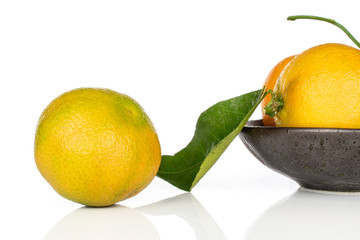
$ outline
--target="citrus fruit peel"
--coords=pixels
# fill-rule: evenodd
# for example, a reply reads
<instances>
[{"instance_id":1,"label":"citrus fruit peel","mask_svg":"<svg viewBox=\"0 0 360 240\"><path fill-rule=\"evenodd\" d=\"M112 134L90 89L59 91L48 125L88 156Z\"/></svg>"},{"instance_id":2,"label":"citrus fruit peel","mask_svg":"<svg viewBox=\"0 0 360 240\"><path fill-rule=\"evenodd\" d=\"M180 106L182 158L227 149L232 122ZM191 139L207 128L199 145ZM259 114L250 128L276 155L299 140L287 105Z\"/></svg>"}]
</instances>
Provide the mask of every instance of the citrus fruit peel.
<instances>
[{"instance_id":1,"label":"citrus fruit peel","mask_svg":"<svg viewBox=\"0 0 360 240\"><path fill-rule=\"evenodd\" d=\"M360 50L343 44L335 44L327 43L309 49L298 55L283 69L275 85L274 90L271 94L271 99L263 109L263 113L275 119L275 125L278 127L327 127L356 128L360 127L356 122L360 118L360 114L357 110L358 100L356 93L360 91L359 87L360 83ZM298 15L296 16L290 16L287 20L306 19L311 19L323 21L333 24L343 30L356 45L360 47L360 44L344 26L331 19L321 17L305 15ZM338 101L334 101L334 96L342 98L343 105Z\"/></svg>"},{"instance_id":2,"label":"citrus fruit peel","mask_svg":"<svg viewBox=\"0 0 360 240\"><path fill-rule=\"evenodd\" d=\"M154 178L160 165L161 153L158 137L150 119L138 103L128 96L108 89L90 88L80 88L65 93L53 100L43 112L39 120L35 137L35 158L36 164L41 174L60 195L70 200L89 206L99 207L108 206L131 197L143 190Z\"/></svg>"}]
</instances>

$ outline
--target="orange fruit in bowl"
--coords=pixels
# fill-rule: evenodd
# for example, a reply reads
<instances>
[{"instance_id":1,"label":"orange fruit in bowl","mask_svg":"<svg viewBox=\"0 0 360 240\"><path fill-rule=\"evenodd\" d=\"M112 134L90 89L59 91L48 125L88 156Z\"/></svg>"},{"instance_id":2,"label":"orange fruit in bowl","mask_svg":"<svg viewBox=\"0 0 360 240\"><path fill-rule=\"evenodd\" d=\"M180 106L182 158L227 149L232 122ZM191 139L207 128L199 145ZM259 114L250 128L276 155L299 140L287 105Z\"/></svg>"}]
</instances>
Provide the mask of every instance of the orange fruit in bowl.
<instances>
[{"instance_id":1,"label":"orange fruit in bowl","mask_svg":"<svg viewBox=\"0 0 360 240\"><path fill-rule=\"evenodd\" d=\"M108 89L88 88L80 88L65 93L52 101L42 113L37 126L35 138L35 160L40 173L59 194L68 199L85 205L99 207L112 205L117 202L134 196L146 187L156 175L161 162L161 152L158 137L150 119L138 103L128 96Z\"/></svg>"},{"instance_id":2,"label":"orange fruit in bowl","mask_svg":"<svg viewBox=\"0 0 360 240\"><path fill-rule=\"evenodd\" d=\"M360 50L343 44L332 43L328 43L313 47L301 53L283 69L274 88L274 94L283 100L283 108L276 112L274 119L277 127L301 127L324 128L360 128Z\"/></svg>"},{"instance_id":3,"label":"orange fruit in bowl","mask_svg":"<svg viewBox=\"0 0 360 240\"><path fill-rule=\"evenodd\" d=\"M267 90L273 90L275 86L277 80L280 74L284 68L296 55L294 55L286 58L281 61L274 66L269 73L266 79L264 84L264 88ZM265 113L264 109L271 99L271 95L269 94L265 96L260 105L262 110L262 119L264 126L275 126L274 118L266 114Z\"/></svg>"}]
</instances>

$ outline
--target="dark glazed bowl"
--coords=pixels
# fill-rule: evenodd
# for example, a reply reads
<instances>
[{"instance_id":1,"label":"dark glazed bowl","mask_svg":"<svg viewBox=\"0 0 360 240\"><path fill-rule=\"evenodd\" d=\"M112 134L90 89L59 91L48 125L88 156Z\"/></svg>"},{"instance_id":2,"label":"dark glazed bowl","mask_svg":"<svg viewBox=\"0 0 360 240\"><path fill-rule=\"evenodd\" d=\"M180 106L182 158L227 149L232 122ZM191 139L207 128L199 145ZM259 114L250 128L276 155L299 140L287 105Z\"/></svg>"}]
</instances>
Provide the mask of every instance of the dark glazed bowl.
<instances>
[{"instance_id":1,"label":"dark glazed bowl","mask_svg":"<svg viewBox=\"0 0 360 240\"><path fill-rule=\"evenodd\" d=\"M262 125L262 120L255 120L247 123L239 135L240 138L253 155L265 165L271 169L284 175L294 180L301 186L308 189L332 191L351 192L356 192L360 191L360 129L340 129L318 128L288 128L266 127Z\"/></svg>"}]
</instances>

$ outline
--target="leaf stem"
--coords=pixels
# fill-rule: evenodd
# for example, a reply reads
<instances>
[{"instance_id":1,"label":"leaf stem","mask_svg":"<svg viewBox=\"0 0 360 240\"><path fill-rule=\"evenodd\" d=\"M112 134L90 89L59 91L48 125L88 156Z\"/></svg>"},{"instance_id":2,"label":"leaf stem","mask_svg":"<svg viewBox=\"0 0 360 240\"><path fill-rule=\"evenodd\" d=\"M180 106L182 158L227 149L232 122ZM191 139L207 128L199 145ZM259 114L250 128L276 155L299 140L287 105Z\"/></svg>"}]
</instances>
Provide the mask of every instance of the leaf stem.
<instances>
[{"instance_id":1,"label":"leaf stem","mask_svg":"<svg viewBox=\"0 0 360 240\"><path fill-rule=\"evenodd\" d=\"M344 26L332 19L325 18L323 17L307 15L293 15L295 16L290 16L286 19L292 21L293 21L297 19L308 19L324 21L334 25L338 27L345 32L348 37L360 48L360 42L358 42L355 38Z\"/></svg>"}]
</instances>

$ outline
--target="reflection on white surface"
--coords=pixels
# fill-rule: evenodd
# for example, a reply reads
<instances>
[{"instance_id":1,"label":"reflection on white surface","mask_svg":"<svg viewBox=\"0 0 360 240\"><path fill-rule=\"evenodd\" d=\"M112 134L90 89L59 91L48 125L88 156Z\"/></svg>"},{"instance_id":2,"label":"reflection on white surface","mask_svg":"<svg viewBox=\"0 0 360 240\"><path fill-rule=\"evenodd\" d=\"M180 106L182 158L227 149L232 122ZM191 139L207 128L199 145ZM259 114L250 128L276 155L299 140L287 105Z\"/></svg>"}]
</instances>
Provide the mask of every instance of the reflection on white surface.
<instances>
[{"instance_id":1,"label":"reflection on white surface","mask_svg":"<svg viewBox=\"0 0 360 240\"><path fill-rule=\"evenodd\" d=\"M106 240L115 239L143 239L156 240L160 239L158 232L150 221L142 214L133 209L124 206L114 205L114 206L103 208L92 208L84 207L80 208L61 219L48 233L45 238L45 240L64 240L62 239L71 240L97 240L102 239Z\"/></svg>"},{"instance_id":2,"label":"reflection on white surface","mask_svg":"<svg viewBox=\"0 0 360 240\"><path fill-rule=\"evenodd\" d=\"M249 228L245 237L245 240L265 239L270 240L274 239L278 240L317 239L335 240L342 239L358 239L360 235L360 196L354 194L345 195L307 191L300 188L297 192L285 199L279 202L259 216L257 220Z\"/></svg>"},{"instance_id":3,"label":"reflection on white surface","mask_svg":"<svg viewBox=\"0 0 360 240\"><path fill-rule=\"evenodd\" d=\"M194 196L190 193L185 193L175 197L163 200L159 202L141 207L136 209L141 212L152 215L159 216L172 215L174 214L180 217L188 223L191 227L196 235L196 239L201 240L222 240L226 238L223 232L214 220L206 210Z\"/></svg>"},{"instance_id":4,"label":"reflection on white surface","mask_svg":"<svg viewBox=\"0 0 360 240\"><path fill-rule=\"evenodd\" d=\"M106 240L113 239L132 239L140 240L144 239L149 240L161 239L155 225L143 214L158 216L177 215L188 223L191 227L197 240L221 240L226 239L222 231L205 209L196 199L191 193L185 193L180 195L151 204L134 209L118 205L104 208L95 208L83 207L78 209L61 219L46 235L45 240L57 240L61 239L72 240L97 240L102 239Z\"/></svg>"}]
</instances>

